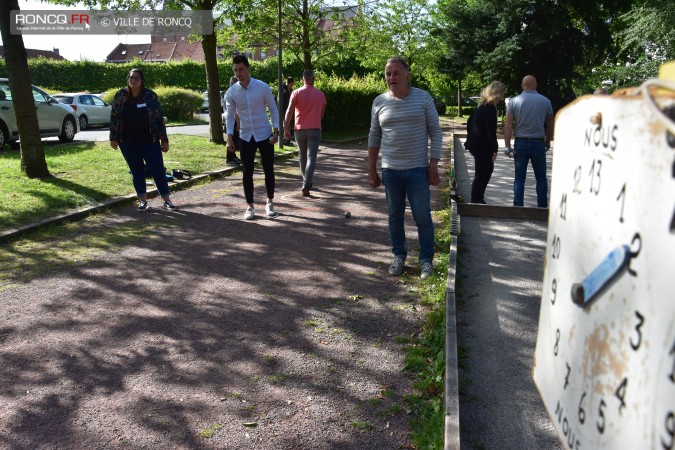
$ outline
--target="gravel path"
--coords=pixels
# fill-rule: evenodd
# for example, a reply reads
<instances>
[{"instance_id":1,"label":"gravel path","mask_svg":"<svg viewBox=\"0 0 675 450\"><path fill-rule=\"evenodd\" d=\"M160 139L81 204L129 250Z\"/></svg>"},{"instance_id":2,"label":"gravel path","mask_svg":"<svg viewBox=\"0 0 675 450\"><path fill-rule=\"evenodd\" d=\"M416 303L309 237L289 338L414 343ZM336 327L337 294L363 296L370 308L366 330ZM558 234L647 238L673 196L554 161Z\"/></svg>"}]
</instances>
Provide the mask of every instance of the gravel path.
<instances>
[{"instance_id":1,"label":"gravel path","mask_svg":"<svg viewBox=\"0 0 675 450\"><path fill-rule=\"evenodd\" d=\"M42 241L20 256L31 281L0 286L4 318L0 330L0 449L171 449L394 449L408 445L408 415L403 397L411 392L411 378L402 369L403 345L423 313L416 305L414 289L406 277L399 279L386 275L389 253L384 192L367 187L367 152L364 144L321 151L313 198L302 198L295 159L277 163L277 220L262 218L264 191L260 174L256 174L257 219L243 221L243 194L238 175L178 192L173 197L180 210L174 213L161 210L159 199L151 200L152 210L141 214L130 205L81 222L48 242ZM47 247L55 249L47 265L39 250ZM408 265L411 275L418 276L417 263Z\"/></svg>"}]
</instances>

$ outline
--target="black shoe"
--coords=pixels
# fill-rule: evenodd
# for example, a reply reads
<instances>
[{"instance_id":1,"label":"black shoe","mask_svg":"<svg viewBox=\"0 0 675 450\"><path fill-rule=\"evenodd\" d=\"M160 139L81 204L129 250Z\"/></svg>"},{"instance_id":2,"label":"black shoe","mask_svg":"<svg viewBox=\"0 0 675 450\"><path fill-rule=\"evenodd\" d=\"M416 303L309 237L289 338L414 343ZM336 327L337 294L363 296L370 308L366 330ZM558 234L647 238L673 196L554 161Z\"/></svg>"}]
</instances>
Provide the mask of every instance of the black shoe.
<instances>
[{"instance_id":1,"label":"black shoe","mask_svg":"<svg viewBox=\"0 0 675 450\"><path fill-rule=\"evenodd\" d=\"M170 201L165 201L163 205L164 208L168 210L173 211L177 210L177 207Z\"/></svg>"},{"instance_id":2,"label":"black shoe","mask_svg":"<svg viewBox=\"0 0 675 450\"><path fill-rule=\"evenodd\" d=\"M308 197L310 196L310 189L307 187L303 187L302 190L302 195Z\"/></svg>"},{"instance_id":3,"label":"black shoe","mask_svg":"<svg viewBox=\"0 0 675 450\"><path fill-rule=\"evenodd\" d=\"M140 201L137 207L137 210L140 211L146 211L149 207L147 201Z\"/></svg>"},{"instance_id":4,"label":"black shoe","mask_svg":"<svg viewBox=\"0 0 675 450\"><path fill-rule=\"evenodd\" d=\"M290 146L292 145L291 140L285 140L283 143L283 145Z\"/></svg>"},{"instance_id":5,"label":"black shoe","mask_svg":"<svg viewBox=\"0 0 675 450\"><path fill-rule=\"evenodd\" d=\"M235 156L231 158L226 161L228 165L233 166L239 166L242 164L240 159Z\"/></svg>"}]
</instances>

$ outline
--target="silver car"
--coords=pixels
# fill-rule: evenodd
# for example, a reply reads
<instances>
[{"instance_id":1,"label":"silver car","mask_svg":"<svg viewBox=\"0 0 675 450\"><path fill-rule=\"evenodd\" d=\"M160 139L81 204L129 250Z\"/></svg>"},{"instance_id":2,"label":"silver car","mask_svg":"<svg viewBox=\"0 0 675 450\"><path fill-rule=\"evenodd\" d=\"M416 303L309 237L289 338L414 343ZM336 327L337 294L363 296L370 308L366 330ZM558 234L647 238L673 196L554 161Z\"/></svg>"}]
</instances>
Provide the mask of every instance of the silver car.
<instances>
[{"instance_id":1,"label":"silver car","mask_svg":"<svg viewBox=\"0 0 675 450\"><path fill-rule=\"evenodd\" d=\"M82 93L65 93L61 94L55 94L51 96L59 101L72 107L77 113L81 131L86 130L89 125L108 125L110 120L111 106L94 94Z\"/></svg>"},{"instance_id":2,"label":"silver car","mask_svg":"<svg viewBox=\"0 0 675 450\"><path fill-rule=\"evenodd\" d=\"M79 125L75 112L70 106L62 104L37 87L32 86L32 92L37 114L41 137L48 137L57 136L61 142L69 142L73 140L75 135L79 130ZM6 144L20 139L8 78L0 78L0 149Z\"/></svg>"}]
</instances>

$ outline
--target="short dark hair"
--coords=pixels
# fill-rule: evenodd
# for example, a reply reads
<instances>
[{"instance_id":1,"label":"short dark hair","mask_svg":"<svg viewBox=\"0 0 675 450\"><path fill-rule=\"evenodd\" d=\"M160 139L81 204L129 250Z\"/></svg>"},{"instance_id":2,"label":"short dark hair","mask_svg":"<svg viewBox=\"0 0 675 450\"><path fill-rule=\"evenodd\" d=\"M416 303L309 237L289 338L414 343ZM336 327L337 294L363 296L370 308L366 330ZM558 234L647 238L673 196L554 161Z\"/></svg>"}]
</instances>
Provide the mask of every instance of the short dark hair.
<instances>
[{"instance_id":1,"label":"short dark hair","mask_svg":"<svg viewBox=\"0 0 675 450\"><path fill-rule=\"evenodd\" d=\"M251 67L250 66L249 62L246 56L242 54L238 54L233 57L233 64L237 64L242 63L247 67Z\"/></svg>"},{"instance_id":2,"label":"short dark hair","mask_svg":"<svg viewBox=\"0 0 675 450\"><path fill-rule=\"evenodd\" d=\"M287 81L287 85L289 83L294 83L295 81L293 77L288 77L286 81Z\"/></svg>"}]
</instances>

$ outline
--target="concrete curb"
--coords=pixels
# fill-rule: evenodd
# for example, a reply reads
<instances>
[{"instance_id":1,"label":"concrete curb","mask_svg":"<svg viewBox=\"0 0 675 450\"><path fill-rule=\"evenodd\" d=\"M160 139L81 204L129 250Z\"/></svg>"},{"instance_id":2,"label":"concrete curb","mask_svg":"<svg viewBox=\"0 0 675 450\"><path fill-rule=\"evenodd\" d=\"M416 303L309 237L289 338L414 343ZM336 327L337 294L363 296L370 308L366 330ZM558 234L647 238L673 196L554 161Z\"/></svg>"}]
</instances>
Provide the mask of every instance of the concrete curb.
<instances>
[{"instance_id":1,"label":"concrete curb","mask_svg":"<svg viewBox=\"0 0 675 450\"><path fill-rule=\"evenodd\" d=\"M19 227L4 230L0 232L0 244L5 243L33 231L46 226L65 223L64 222L80 220L94 213L125 203L129 202L137 198L136 194L129 194L124 196L112 197L86 207L81 208L62 214ZM222 177L241 170L241 167L227 167L219 170L202 173L185 180L174 181L170 186L170 191L176 191L190 186L200 181L215 178ZM279 159L291 157L298 154L298 149L284 153L279 153L275 155L275 159ZM148 197L152 198L158 195L158 190L155 188L147 191Z\"/></svg>"}]
</instances>

